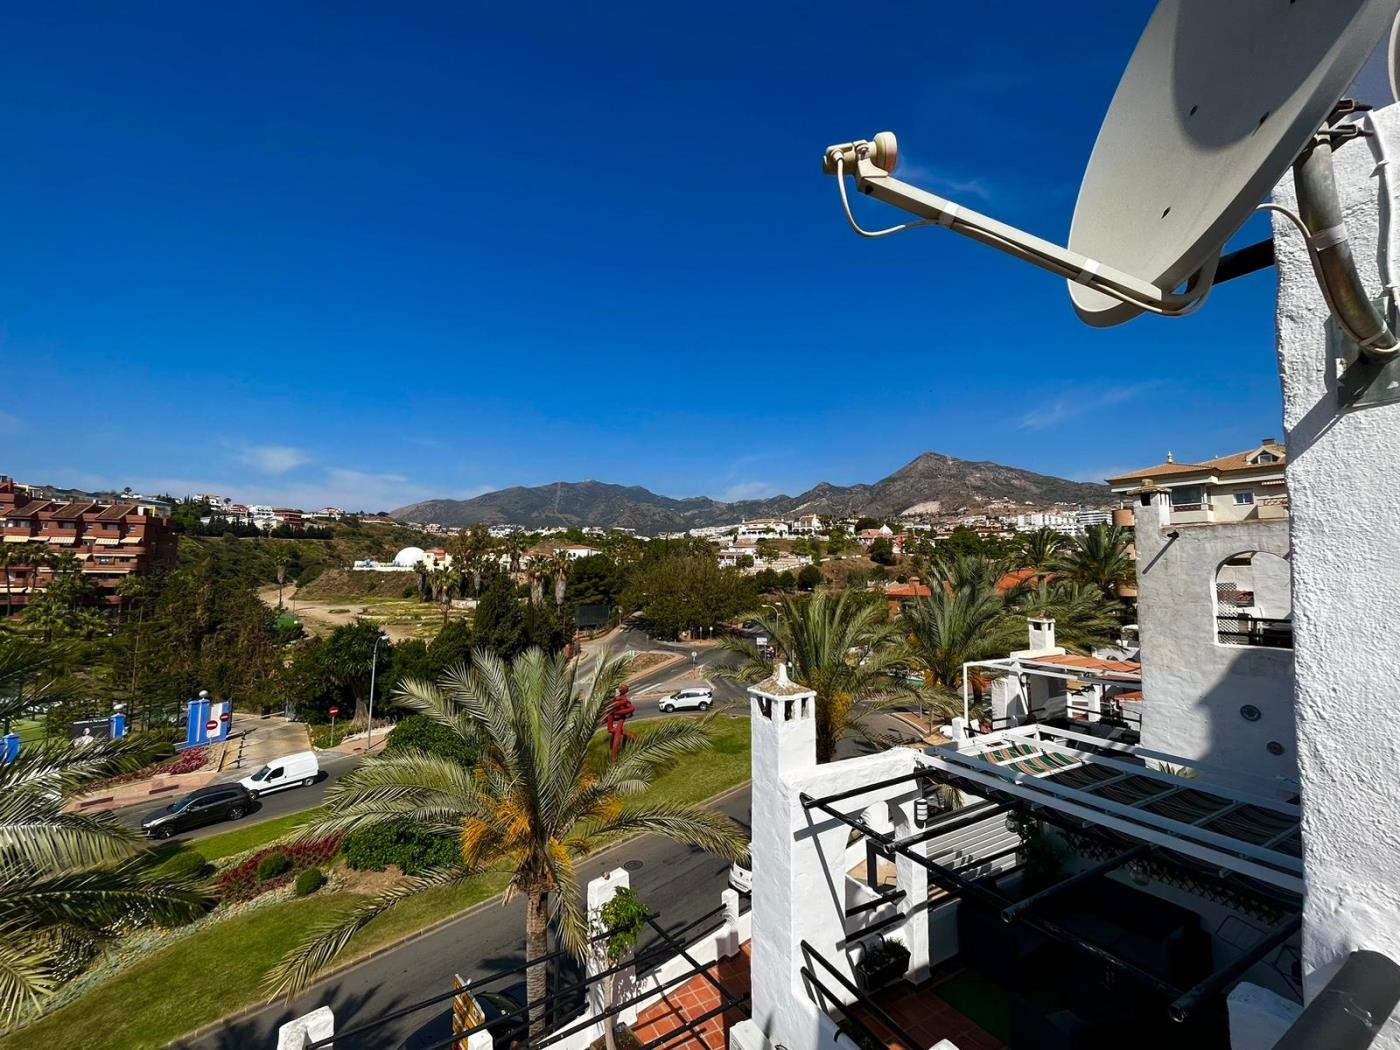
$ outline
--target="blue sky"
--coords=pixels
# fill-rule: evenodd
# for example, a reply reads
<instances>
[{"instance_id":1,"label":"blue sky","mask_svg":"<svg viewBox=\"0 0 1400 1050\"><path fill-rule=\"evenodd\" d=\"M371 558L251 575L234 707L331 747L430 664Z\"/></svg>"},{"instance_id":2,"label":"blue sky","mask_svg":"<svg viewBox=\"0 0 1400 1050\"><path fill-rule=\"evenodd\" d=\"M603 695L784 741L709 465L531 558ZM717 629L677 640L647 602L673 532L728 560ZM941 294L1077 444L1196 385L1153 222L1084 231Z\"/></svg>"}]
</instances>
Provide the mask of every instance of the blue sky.
<instances>
[{"instance_id":1,"label":"blue sky","mask_svg":"<svg viewBox=\"0 0 1400 1050\"><path fill-rule=\"evenodd\" d=\"M880 478L926 449L1088 480L1160 460L1169 448L1182 460L1239 450L1280 431L1270 271L1222 287L1199 315L1095 331L1077 322L1061 281L941 230L866 242L847 231L819 162L823 146L890 128L900 133L905 178L1061 242L1097 127L1152 4L864 4L812 2L686 5L76 4L0 14L0 67L5 129L0 250L0 470L30 481L185 492L208 489L266 502L382 509L421 498L586 478L641 485L669 495L751 496ZM898 216L865 200L860 214L881 225Z\"/></svg>"}]
</instances>

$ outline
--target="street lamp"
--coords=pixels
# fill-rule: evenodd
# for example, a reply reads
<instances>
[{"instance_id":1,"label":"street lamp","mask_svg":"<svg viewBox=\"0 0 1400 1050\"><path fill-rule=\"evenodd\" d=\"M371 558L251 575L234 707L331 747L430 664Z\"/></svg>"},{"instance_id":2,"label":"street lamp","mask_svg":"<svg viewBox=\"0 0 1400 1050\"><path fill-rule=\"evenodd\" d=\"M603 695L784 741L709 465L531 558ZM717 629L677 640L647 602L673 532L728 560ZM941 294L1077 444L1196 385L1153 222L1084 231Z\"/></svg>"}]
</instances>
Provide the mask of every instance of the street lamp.
<instances>
[{"instance_id":1,"label":"street lamp","mask_svg":"<svg viewBox=\"0 0 1400 1050\"><path fill-rule=\"evenodd\" d=\"M372 749L374 695L378 648L380 643L389 640L387 634L381 633L376 638L372 658L367 734L367 740L365 754L369 755Z\"/></svg>"}]
</instances>

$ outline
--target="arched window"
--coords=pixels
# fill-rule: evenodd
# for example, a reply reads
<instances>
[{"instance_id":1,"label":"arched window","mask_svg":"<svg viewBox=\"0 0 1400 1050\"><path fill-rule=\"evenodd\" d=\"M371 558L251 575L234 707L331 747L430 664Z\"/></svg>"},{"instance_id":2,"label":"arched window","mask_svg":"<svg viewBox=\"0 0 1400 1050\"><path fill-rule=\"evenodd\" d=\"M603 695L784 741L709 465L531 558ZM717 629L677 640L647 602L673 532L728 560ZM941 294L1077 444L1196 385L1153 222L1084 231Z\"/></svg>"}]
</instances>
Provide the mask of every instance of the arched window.
<instances>
[{"instance_id":1,"label":"arched window","mask_svg":"<svg viewBox=\"0 0 1400 1050\"><path fill-rule=\"evenodd\" d=\"M1226 645L1292 649L1291 577L1289 564L1283 557L1267 552L1243 552L1226 559L1218 566L1215 581L1217 640Z\"/></svg>"}]
</instances>

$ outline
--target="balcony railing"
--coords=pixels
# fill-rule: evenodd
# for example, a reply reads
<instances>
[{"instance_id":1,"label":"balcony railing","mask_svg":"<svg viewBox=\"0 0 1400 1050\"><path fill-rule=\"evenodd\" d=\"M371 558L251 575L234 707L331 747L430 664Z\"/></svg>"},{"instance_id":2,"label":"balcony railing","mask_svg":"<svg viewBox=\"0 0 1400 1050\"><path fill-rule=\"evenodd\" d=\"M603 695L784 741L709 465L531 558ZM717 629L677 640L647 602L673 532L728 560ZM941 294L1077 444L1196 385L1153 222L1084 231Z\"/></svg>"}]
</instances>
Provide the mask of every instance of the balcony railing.
<instances>
[{"instance_id":1,"label":"balcony railing","mask_svg":"<svg viewBox=\"0 0 1400 1050\"><path fill-rule=\"evenodd\" d=\"M1219 642L1226 645L1289 649L1293 648L1293 625L1291 620L1264 618L1241 615L1218 615L1217 620L1217 634Z\"/></svg>"}]
</instances>

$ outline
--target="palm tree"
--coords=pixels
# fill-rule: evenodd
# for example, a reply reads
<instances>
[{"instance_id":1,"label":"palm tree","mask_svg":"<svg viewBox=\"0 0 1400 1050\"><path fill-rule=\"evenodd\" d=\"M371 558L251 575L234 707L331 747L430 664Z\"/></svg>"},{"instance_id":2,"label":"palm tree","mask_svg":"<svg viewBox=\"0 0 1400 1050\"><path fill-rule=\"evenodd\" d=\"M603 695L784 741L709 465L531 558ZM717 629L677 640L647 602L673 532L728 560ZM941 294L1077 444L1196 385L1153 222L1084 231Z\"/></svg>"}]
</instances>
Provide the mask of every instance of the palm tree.
<instances>
[{"instance_id":1,"label":"palm tree","mask_svg":"<svg viewBox=\"0 0 1400 1050\"><path fill-rule=\"evenodd\" d=\"M930 581L930 593L906 604L900 623L906 634L913 665L923 672L925 685L933 699L941 703L947 714L952 708L952 697L959 696L963 683L963 665L967 662L1005 656L1024 636L1024 621L1013 613L1013 603L988 579L972 579L957 587L945 579L936 578Z\"/></svg>"},{"instance_id":2,"label":"palm tree","mask_svg":"<svg viewBox=\"0 0 1400 1050\"><path fill-rule=\"evenodd\" d=\"M150 746L129 738L74 750L64 742L26 744L15 761L0 767L0 978L0 1025L8 1025L38 1008L57 989L62 955L74 939L98 935L114 924L138 921L182 922L202 914L209 901L186 880L152 877L142 839L107 814L64 813L65 799L84 784L139 767L153 758ZM59 658L51 648L0 635L0 718L7 720L22 715L34 692L25 695L22 684L33 682L40 691Z\"/></svg>"},{"instance_id":3,"label":"palm tree","mask_svg":"<svg viewBox=\"0 0 1400 1050\"><path fill-rule=\"evenodd\" d=\"M853 733L874 740L869 721L876 714L908 703L908 691L897 674L905 655L895 627L887 622L883 604L864 600L854 592L817 592L809 596L783 596L777 618L759 618L762 633L768 635L789 665L790 678L816 692L817 762L832 761L839 741ZM758 682L774 670L749 638L724 638L721 645L746 657L742 666L718 670L717 674L746 682Z\"/></svg>"},{"instance_id":4,"label":"palm tree","mask_svg":"<svg viewBox=\"0 0 1400 1050\"><path fill-rule=\"evenodd\" d=\"M540 565L539 570L546 579L552 578L553 582L556 606L562 608L566 591L567 579L572 566L572 561L563 549L553 551Z\"/></svg>"},{"instance_id":5,"label":"palm tree","mask_svg":"<svg viewBox=\"0 0 1400 1050\"><path fill-rule=\"evenodd\" d=\"M1126 529L1115 525L1095 525L1090 527L1068 547L1056 566L1057 573L1068 580L1096 587L1106 598L1116 601L1120 596L1120 588L1132 585L1136 578L1135 564L1128 551L1131 538Z\"/></svg>"},{"instance_id":6,"label":"palm tree","mask_svg":"<svg viewBox=\"0 0 1400 1050\"><path fill-rule=\"evenodd\" d=\"M587 941L587 917L575 876L575 861L620 835L641 832L663 835L733 860L748 852L741 830L725 816L694 806L641 800L656 773L681 755L702 750L709 740L702 721L668 721L636 736L614 765L600 768L589 747L604 722L606 709L628 670L627 660L604 661L585 695L577 689L577 664L532 647L509 664L490 652L476 650L470 668L458 664L434 683L411 679L397 687L397 702L431 718L467 740L480 756L474 766L421 752L379 758L345 774L327 794L329 815L307 832L308 838L373 826L409 823L460 843L460 861L429 872L314 928L268 976L270 989L290 995L306 985L366 923L405 898L431 886L454 883L493 869L510 873L507 900L518 894L526 898L525 948L529 959L546 955L551 912L565 946L581 955ZM527 971L527 994L532 1007L532 1034L543 1033L546 972L543 962Z\"/></svg>"},{"instance_id":7,"label":"palm tree","mask_svg":"<svg viewBox=\"0 0 1400 1050\"><path fill-rule=\"evenodd\" d=\"M518 533L513 533L506 537L503 543L503 548L509 559L509 571L512 575L521 573L521 557L528 546L523 536Z\"/></svg>"},{"instance_id":8,"label":"palm tree","mask_svg":"<svg viewBox=\"0 0 1400 1050\"><path fill-rule=\"evenodd\" d=\"M1114 608L1095 587L1066 580L1041 580L1017 601L1017 610L1022 616L1050 618L1055 621L1057 643L1070 649L1087 651L1098 645L1108 645L1115 641L1121 624Z\"/></svg>"},{"instance_id":9,"label":"palm tree","mask_svg":"<svg viewBox=\"0 0 1400 1050\"><path fill-rule=\"evenodd\" d=\"M1041 573L1049 573L1056 565L1067 544L1067 536L1048 527L1044 527L1028 533L1022 537L1020 559L1024 567L1034 569Z\"/></svg>"},{"instance_id":10,"label":"palm tree","mask_svg":"<svg viewBox=\"0 0 1400 1050\"><path fill-rule=\"evenodd\" d=\"M453 587L459 583L461 577L455 570L444 565L440 565L427 571L426 577L431 594L441 607L444 627L448 623L451 606Z\"/></svg>"}]
</instances>

